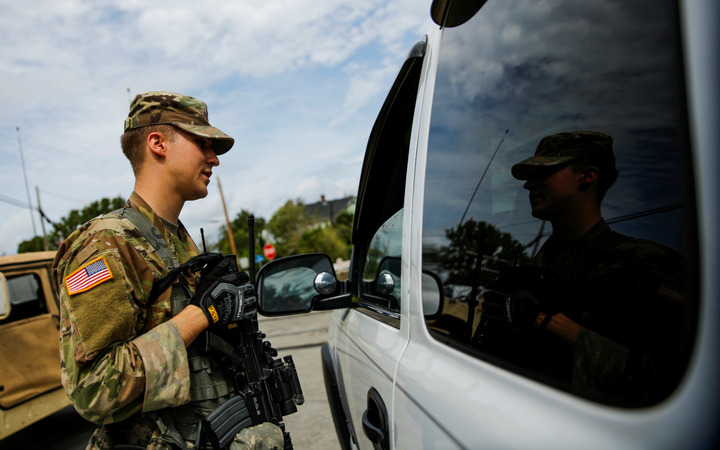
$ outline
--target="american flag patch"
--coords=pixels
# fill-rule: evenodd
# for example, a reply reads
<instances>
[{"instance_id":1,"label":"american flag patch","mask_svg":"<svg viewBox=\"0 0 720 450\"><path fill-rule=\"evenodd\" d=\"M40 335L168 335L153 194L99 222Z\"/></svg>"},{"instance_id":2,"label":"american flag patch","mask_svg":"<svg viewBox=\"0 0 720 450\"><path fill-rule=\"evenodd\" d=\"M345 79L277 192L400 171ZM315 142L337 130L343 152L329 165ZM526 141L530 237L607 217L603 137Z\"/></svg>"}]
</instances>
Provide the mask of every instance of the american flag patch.
<instances>
[{"instance_id":1,"label":"american flag patch","mask_svg":"<svg viewBox=\"0 0 720 450\"><path fill-rule=\"evenodd\" d=\"M666 277L658 288L658 294L671 300L675 301L684 305L687 304L687 301L685 293L685 286L681 283L675 280Z\"/></svg>"},{"instance_id":2,"label":"american flag patch","mask_svg":"<svg viewBox=\"0 0 720 450\"><path fill-rule=\"evenodd\" d=\"M83 266L65 278L65 284L67 289L68 295L72 295L86 291L104 282L113 278L113 276L106 262L104 257L100 257Z\"/></svg>"}]
</instances>

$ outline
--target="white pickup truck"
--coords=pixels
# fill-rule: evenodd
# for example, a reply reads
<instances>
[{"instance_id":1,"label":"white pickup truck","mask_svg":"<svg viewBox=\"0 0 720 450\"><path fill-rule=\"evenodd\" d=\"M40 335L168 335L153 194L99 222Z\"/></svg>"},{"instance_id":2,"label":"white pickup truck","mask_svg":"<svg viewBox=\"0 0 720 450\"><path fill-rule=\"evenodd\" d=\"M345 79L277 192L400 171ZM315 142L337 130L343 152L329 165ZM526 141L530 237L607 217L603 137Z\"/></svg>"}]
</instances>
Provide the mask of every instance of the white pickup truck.
<instances>
[{"instance_id":1,"label":"white pickup truck","mask_svg":"<svg viewBox=\"0 0 720 450\"><path fill-rule=\"evenodd\" d=\"M669 448L717 448L720 417L720 208L720 126L720 3L715 0L544 0L434 0L430 11L436 26L410 51L370 134L358 192L353 234L353 252L347 281L337 281L329 257L320 254L295 256L270 262L258 274L257 284L261 314L276 315L335 309L322 355L327 391L342 448L378 449L457 448ZM560 311L593 300L603 319L565 314L584 326L584 342L610 343L595 354L579 353L577 340L561 354L543 346L550 328L524 331L493 342L493 331L483 322L486 293L504 270L534 262L552 227L530 213L543 200L511 175L513 165L531 156L543 137L578 130L598 131L612 137L619 177L602 202L602 215L611 228L624 235L661 243L684 262L675 286L667 276L655 293L659 303L621 303L620 298L640 298L624 289L633 280L603 284L595 274L612 270L615 281L657 262L632 266L618 259L609 267L580 269L572 266L555 273L576 290L556 291ZM555 359L574 364L561 373L542 371ZM623 358L603 359L604 353L620 355L624 341L630 350ZM505 281L507 305L516 296ZM663 313L663 303L679 313ZM535 326L547 324L538 314Z\"/></svg>"}]
</instances>

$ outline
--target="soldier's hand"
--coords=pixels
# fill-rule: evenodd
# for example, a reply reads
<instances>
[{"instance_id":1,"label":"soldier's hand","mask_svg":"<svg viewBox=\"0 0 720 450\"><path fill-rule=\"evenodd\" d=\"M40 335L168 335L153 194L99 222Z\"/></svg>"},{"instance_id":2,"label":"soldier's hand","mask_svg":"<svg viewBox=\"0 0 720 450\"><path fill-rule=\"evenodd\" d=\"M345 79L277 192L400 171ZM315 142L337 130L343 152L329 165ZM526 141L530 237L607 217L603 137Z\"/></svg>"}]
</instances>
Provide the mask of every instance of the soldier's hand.
<instances>
[{"instance_id":1,"label":"soldier's hand","mask_svg":"<svg viewBox=\"0 0 720 450\"><path fill-rule=\"evenodd\" d=\"M208 320L210 327L222 329L226 329L228 326L241 320L254 312L256 307L256 300L254 288L250 285L245 285L249 277L243 272L238 271L235 255L227 255L217 264L208 266L202 270L201 281L190 303L201 308Z\"/></svg>"},{"instance_id":2,"label":"soldier's hand","mask_svg":"<svg viewBox=\"0 0 720 450\"><path fill-rule=\"evenodd\" d=\"M486 319L492 322L516 325L522 327L528 327L532 326L541 327L545 326L551 315L543 311L543 308L540 301L531 293L526 291L510 293L490 290L484 294L483 310L483 314Z\"/></svg>"}]
</instances>

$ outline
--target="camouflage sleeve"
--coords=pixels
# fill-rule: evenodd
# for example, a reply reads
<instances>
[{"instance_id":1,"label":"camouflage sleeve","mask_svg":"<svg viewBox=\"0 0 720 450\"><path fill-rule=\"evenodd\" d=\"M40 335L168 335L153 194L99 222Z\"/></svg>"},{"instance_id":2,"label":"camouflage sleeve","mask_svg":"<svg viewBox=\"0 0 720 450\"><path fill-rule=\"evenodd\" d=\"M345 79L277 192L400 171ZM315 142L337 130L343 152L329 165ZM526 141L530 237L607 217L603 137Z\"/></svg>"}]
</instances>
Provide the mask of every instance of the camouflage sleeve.
<instances>
[{"instance_id":1,"label":"camouflage sleeve","mask_svg":"<svg viewBox=\"0 0 720 450\"><path fill-rule=\"evenodd\" d=\"M591 392L612 392L625 381L624 376L627 361L630 353L630 349L587 329L583 328L580 332L574 346L573 355L572 382L573 386L579 386Z\"/></svg>"},{"instance_id":2,"label":"camouflage sleeve","mask_svg":"<svg viewBox=\"0 0 720 450\"><path fill-rule=\"evenodd\" d=\"M139 352L145 368L145 393L142 411L146 412L183 404L190 401L190 392L189 388L190 376L187 355L179 329L173 321L168 321L156 327L133 340Z\"/></svg>"},{"instance_id":3,"label":"camouflage sleeve","mask_svg":"<svg viewBox=\"0 0 720 450\"><path fill-rule=\"evenodd\" d=\"M692 329L686 308L686 286L683 267L674 259L665 258L661 255L653 255L652 260L640 259L640 267L633 270L637 283L627 299L627 309L614 311L613 315L617 317L616 330L621 330L624 340L611 339L597 332L583 328L574 346L572 378L574 386L582 386L595 391L616 393L628 398L639 398L647 400L660 398L673 389L679 372L685 366L681 362L688 352L686 343ZM633 266L626 266L627 270L631 270Z\"/></svg>"},{"instance_id":4,"label":"camouflage sleeve","mask_svg":"<svg viewBox=\"0 0 720 450\"><path fill-rule=\"evenodd\" d=\"M583 329L578 336L574 349L573 358L572 385L587 394L610 393L621 396L626 401L632 402L634 398L646 402L661 396L672 380L669 374L668 362L677 360L670 349L664 354L645 349L633 349L618 343L590 330Z\"/></svg>"},{"instance_id":5,"label":"camouflage sleeve","mask_svg":"<svg viewBox=\"0 0 720 450\"><path fill-rule=\"evenodd\" d=\"M152 285L153 275L147 261L117 230L96 231L83 229L66 241L59 251L53 269L60 299L62 376L63 386L78 412L86 419L99 424L121 421L141 411L182 404L189 401L189 378L180 376L189 371L186 351L175 325L166 321L148 330L148 307L144 303ZM108 271L104 277L90 279L87 270L99 264Z\"/></svg>"}]
</instances>

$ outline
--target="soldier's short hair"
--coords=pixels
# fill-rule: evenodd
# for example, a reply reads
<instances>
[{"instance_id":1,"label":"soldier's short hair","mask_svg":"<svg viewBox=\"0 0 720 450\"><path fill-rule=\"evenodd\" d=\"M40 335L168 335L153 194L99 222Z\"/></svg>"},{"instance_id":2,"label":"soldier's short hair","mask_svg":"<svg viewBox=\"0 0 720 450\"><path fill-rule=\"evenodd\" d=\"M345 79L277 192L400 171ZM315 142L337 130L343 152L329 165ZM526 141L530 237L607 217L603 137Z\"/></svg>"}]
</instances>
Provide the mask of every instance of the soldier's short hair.
<instances>
[{"instance_id":1,"label":"soldier's short hair","mask_svg":"<svg viewBox=\"0 0 720 450\"><path fill-rule=\"evenodd\" d=\"M162 133L168 139L173 143L176 139L178 131L171 125L151 125L149 126L127 130L121 137L121 147L124 154L130 162L134 174L137 175L143 163L145 155L146 141L149 134L156 132Z\"/></svg>"}]
</instances>

